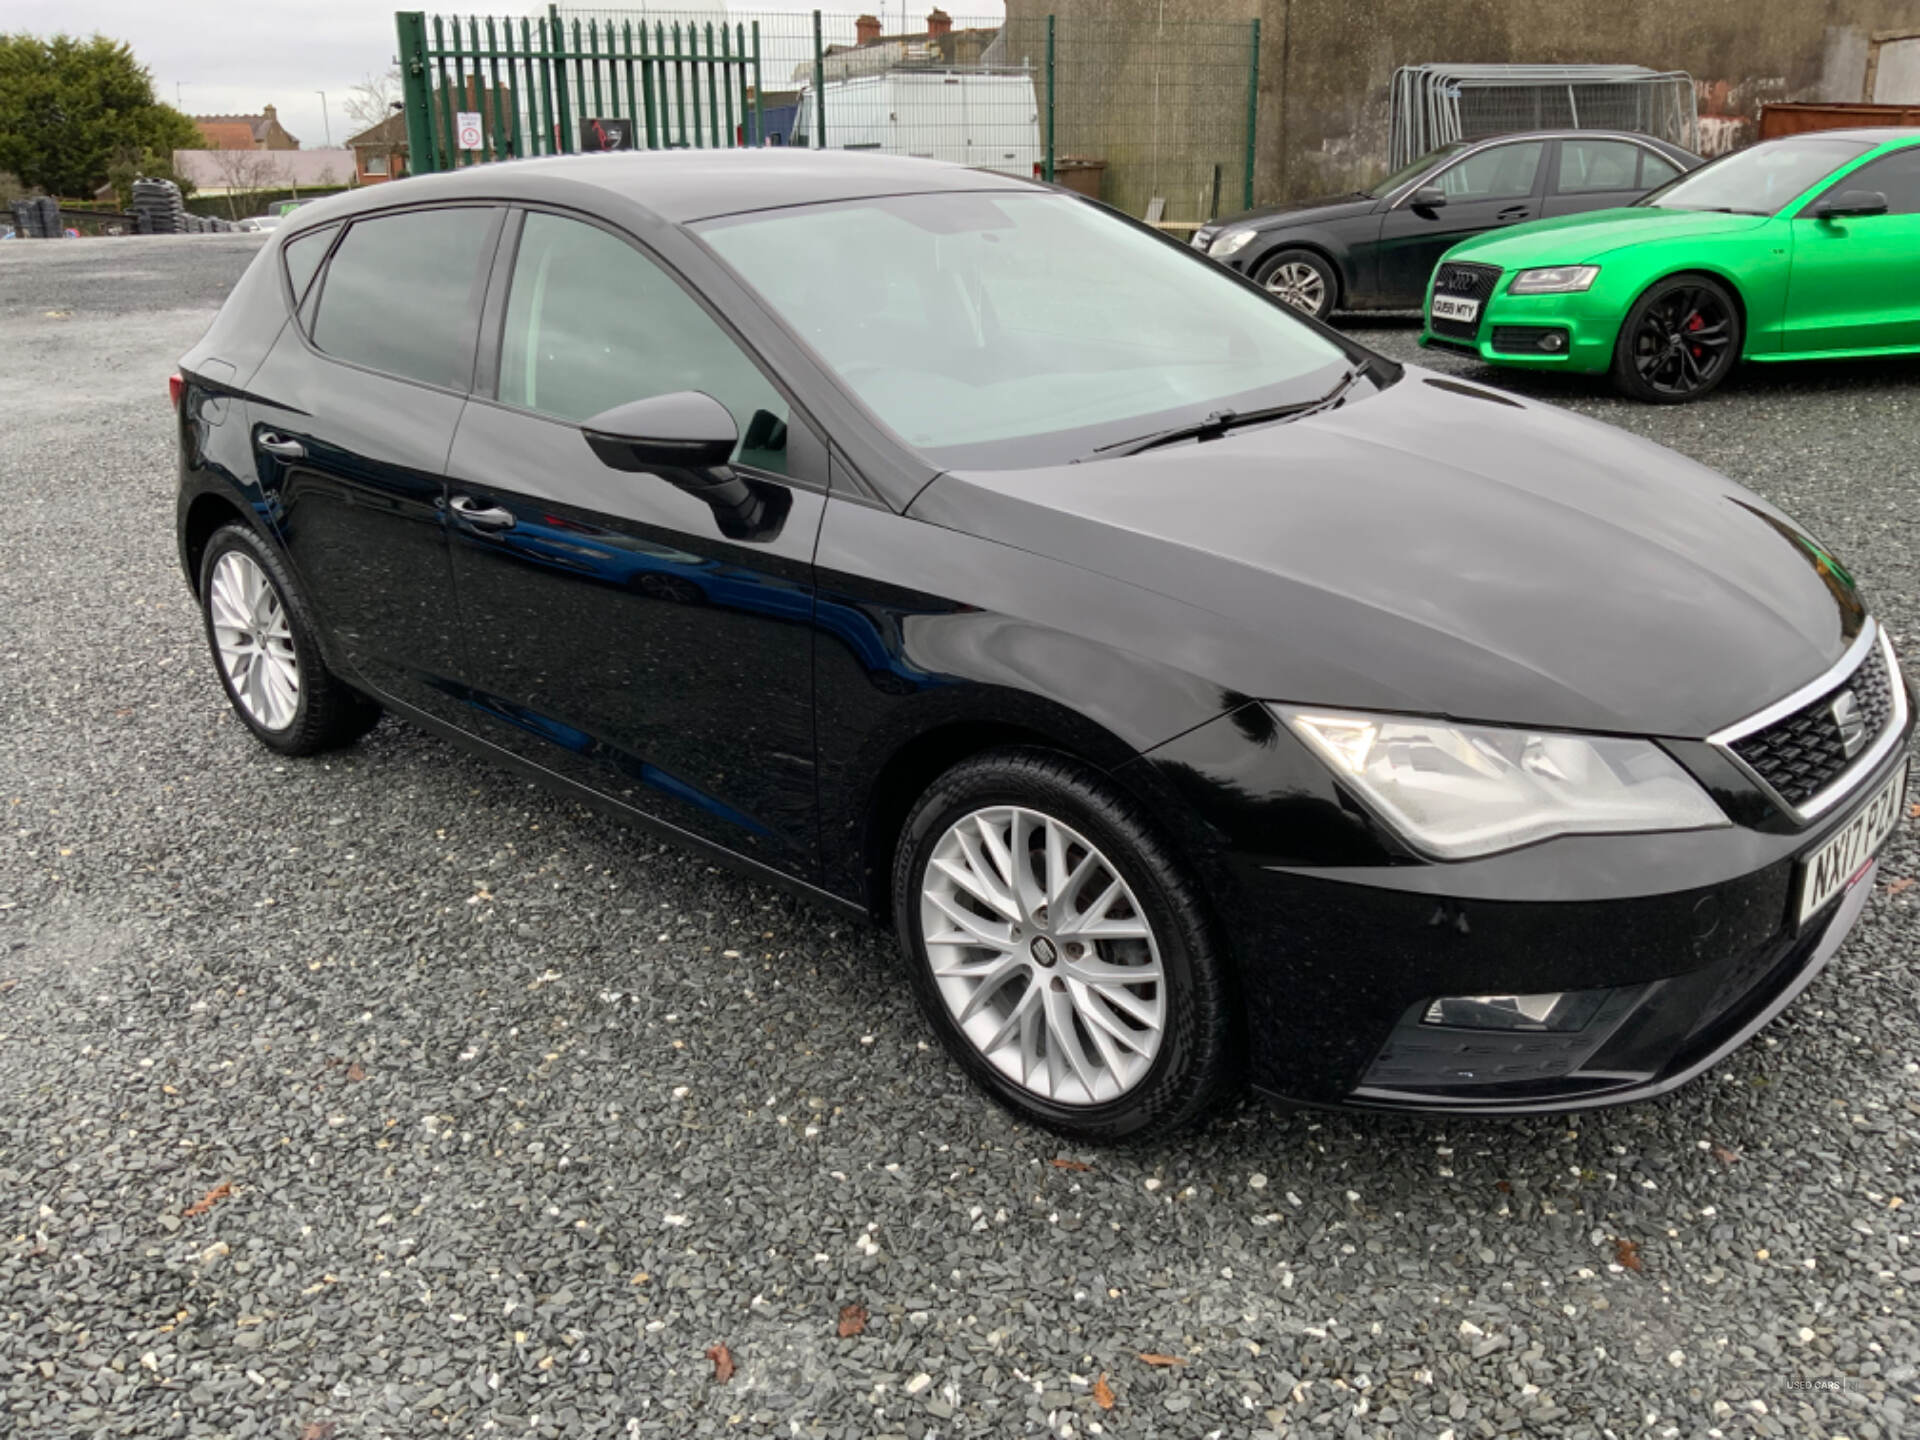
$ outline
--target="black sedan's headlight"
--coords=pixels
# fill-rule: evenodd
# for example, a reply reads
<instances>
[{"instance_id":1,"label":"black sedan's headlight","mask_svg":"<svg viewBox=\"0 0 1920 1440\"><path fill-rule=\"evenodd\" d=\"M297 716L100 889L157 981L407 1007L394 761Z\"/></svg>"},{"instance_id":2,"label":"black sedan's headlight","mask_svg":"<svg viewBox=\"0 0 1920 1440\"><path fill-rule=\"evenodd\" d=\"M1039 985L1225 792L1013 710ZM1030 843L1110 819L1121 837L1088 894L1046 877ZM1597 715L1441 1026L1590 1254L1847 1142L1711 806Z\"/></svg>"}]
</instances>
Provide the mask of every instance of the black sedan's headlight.
<instances>
[{"instance_id":1,"label":"black sedan's headlight","mask_svg":"<svg viewBox=\"0 0 1920 1440\"><path fill-rule=\"evenodd\" d=\"M1256 232L1252 230L1228 230L1218 235L1211 241L1207 253L1211 258L1224 259L1245 248L1255 237Z\"/></svg>"},{"instance_id":2,"label":"black sedan's headlight","mask_svg":"<svg viewBox=\"0 0 1920 1440\"><path fill-rule=\"evenodd\" d=\"M1274 713L1410 846L1440 860L1459 860L1490 854L1559 835L1689 830L1725 826L1731 822L1701 786L1660 747L1646 740L1455 724L1417 718L1272 706Z\"/></svg>"}]
</instances>

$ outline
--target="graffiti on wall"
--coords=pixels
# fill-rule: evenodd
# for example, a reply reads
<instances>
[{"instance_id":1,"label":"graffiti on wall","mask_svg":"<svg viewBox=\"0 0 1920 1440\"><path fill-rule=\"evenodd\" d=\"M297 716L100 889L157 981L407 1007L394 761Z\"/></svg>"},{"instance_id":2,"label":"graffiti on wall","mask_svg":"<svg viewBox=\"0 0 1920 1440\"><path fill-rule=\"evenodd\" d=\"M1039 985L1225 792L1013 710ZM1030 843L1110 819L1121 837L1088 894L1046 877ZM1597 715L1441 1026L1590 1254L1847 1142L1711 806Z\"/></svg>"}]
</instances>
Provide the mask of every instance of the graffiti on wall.
<instances>
[{"instance_id":1,"label":"graffiti on wall","mask_svg":"<svg viewBox=\"0 0 1920 1440\"><path fill-rule=\"evenodd\" d=\"M1695 85L1698 105L1700 153L1711 158L1752 142L1757 137L1760 108L1765 103L1794 98L1784 76L1774 76L1739 80L1696 80Z\"/></svg>"}]
</instances>

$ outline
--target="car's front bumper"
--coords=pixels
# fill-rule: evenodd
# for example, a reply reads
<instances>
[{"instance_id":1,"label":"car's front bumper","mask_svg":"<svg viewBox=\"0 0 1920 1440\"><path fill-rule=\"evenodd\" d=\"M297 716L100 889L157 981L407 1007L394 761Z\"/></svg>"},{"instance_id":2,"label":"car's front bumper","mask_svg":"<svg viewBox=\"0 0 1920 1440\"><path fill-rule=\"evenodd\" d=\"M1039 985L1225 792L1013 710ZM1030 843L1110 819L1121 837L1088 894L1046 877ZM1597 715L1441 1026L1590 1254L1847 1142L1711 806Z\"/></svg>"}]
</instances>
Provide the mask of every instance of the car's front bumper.
<instances>
[{"instance_id":1,"label":"car's front bumper","mask_svg":"<svg viewBox=\"0 0 1920 1440\"><path fill-rule=\"evenodd\" d=\"M1250 1080L1268 1095L1302 1104L1505 1113L1579 1109L1648 1097L1672 1089L1714 1064L1779 1013L1826 965L1860 915L1875 878L1871 867L1803 926L1794 920L1801 863L1907 764L1910 717L1893 752L1851 783L1847 801L1804 828L1774 815L1716 830L1663 834L1568 837L1465 863L1305 864L1287 853L1302 830L1323 832L1305 843L1322 849L1341 821L1288 776L1243 786L1231 811L1219 810L1221 761L1233 748L1232 725L1203 727L1153 755L1158 771L1198 809L1215 844L1210 879L1238 960ZM1578 1032L1471 1030L1421 1024L1428 1003L1440 996L1611 990L1598 1012ZM1681 747L1697 774L1709 761L1703 747ZM1270 808L1247 803L1248 789L1277 795ZM1760 817L1758 808L1724 796L1740 817ZM1266 752L1286 767L1283 746Z\"/></svg>"},{"instance_id":2,"label":"car's front bumper","mask_svg":"<svg viewBox=\"0 0 1920 1440\"><path fill-rule=\"evenodd\" d=\"M1623 313L1619 298L1600 287L1581 293L1515 296L1507 293L1513 272L1501 273L1470 334L1455 326L1437 325L1432 315L1432 282L1423 308L1423 326L1418 342L1422 345L1474 354L1488 363L1532 369L1601 373L1610 367ZM1543 348L1539 341L1553 336L1554 348Z\"/></svg>"}]
</instances>

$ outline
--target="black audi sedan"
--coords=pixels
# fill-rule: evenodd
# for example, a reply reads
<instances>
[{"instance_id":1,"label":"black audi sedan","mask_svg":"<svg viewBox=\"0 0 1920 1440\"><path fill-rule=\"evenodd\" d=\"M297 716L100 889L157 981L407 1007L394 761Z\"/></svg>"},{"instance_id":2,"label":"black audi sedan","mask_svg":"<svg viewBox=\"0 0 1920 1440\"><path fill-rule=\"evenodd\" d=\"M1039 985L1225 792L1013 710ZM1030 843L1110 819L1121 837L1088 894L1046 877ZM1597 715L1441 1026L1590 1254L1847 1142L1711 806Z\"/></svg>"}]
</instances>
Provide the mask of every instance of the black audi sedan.
<instances>
[{"instance_id":1,"label":"black audi sedan","mask_svg":"<svg viewBox=\"0 0 1920 1440\"><path fill-rule=\"evenodd\" d=\"M1658 1094L1702 1071L1769 1021L1824 967L1860 914L1903 797L1911 708L1890 641L1840 562L1777 510L1709 470L1605 425L1377 357L1183 246L1078 197L1013 178L898 157L748 151L556 158L418 178L305 207L266 246L177 375L180 555L227 699L266 748L300 756L351 743L387 711L626 819L891 928L927 1020L983 1087L1030 1120L1094 1141L1167 1132L1243 1083L1297 1102L1491 1113L1581 1107Z\"/></svg>"},{"instance_id":2,"label":"black audi sedan","mask_svg":"<svg viewBox=\"0 0 1920 1440\"><path fill-rule=\"evenodd\" d=\"M1259 209L1203 226L1193 234L1192 245L1304 312L1323 319L1334 310L1415 309L1422 307L1432 271L1442 253L1472 235L1533 220L1631 204L1640 195L1703 163L1700 156L1661 139L1635 132L1549 129L1444 145L1363 190L1337 197Z\"/></svg>"}]
</instances>

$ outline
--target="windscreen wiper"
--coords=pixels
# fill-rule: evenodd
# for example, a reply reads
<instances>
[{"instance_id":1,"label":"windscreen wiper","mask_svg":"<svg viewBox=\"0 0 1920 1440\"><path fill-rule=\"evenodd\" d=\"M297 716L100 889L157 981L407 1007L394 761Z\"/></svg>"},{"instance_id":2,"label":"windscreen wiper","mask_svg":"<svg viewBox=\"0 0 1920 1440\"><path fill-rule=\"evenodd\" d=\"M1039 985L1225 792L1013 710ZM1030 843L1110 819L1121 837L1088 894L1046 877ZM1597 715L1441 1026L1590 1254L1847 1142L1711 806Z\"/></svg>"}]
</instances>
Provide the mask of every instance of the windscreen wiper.
<instances>
[{"instance_id":1,"label":"windscreen wiper","mask_svg":"<svg viewBox=\"0 0 1920 1440\"><path fill-rule=\"evenodd\" d=\"M1205 441L1219 438L1234 429L1263 423L1296 418L1337 404L1361 377L1369 373L1366 364L1350 369L1326 394L1310 400L1244 411L1225 409L1213 412L1203 420L1098 447L1074 462L1130 456L1153 448L1189 440Z\"/></svg>"}]
</instances>

